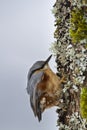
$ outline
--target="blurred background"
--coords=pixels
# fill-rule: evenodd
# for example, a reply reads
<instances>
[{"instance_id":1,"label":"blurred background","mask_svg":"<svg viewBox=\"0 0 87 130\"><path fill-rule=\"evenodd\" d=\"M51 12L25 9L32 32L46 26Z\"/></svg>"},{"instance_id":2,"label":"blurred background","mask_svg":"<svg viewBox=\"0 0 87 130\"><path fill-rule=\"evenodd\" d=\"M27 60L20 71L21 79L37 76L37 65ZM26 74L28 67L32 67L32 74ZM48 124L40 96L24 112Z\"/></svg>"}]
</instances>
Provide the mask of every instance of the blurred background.
<instances>
[{"instance_id":1,"label":"blurred background","mask_svg":"<svg viewBox=\"0 0 87 130\"><path fill-rule=\"evenodd\" d=\"M39 123L37 119L34 116L30 106L29 97L26 91L27 78L27 74L29 69L35 61L40 60L45 60L51 53L49 50L53 41L54 41L53 35L54 29L54 17L51 11L53 5L54 5L55 1L53 0L42 0L44 1L38 0L0 0L0 130L53 130L57 130L56 123L57 119L56 108L49 109L44 112L42 121ZM55 61L54 56L50 62L50 65L53 70L56 71L55 66Z\"/></svg>"}]
</instances>

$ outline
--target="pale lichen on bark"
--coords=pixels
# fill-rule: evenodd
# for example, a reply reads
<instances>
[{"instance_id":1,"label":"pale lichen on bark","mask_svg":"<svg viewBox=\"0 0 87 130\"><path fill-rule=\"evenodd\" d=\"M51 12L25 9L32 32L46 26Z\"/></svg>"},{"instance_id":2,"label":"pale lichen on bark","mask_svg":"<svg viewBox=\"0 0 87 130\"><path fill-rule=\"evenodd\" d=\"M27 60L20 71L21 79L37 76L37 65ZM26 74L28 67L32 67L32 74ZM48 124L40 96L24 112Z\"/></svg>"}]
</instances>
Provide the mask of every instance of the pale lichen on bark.
<instances>
[{"instance_id":1,"label":"pale lichen on bark","mask_svg":"<svg viewBox=\"0 0 87 130\"><path fill-rule=\"evenodd\" d=\"M53 54L56 56L57 70L58 70L57 75L61 77L63 73L64 74L66 75L66 81L68 81L64 84L63 85L63 90L60 98L59 101L58 109L57 110L59 118L57 122L58 126L59 126L59 130L87 130L87 124L86 119L83 119L81 113L80 104L80 100L81 90L83 87L87 87L87 39L86 35L85 35L87 30L86 25L83 26L85 26L84 30L82 24L86 24L87 22L87 6L86 4L84 5L85 0L84 1L80 0L56 0L56 2L53 8L52 12L54 13L55 19L55 23L56 29L54 33L54 38L56 38L56 40L52 45ZM80 28L80 33L78 33L79 27L78 21L80 22L78 19L78 17L73 23L72 17L73 19L73 15L72 13L73 11L75 16L76 10L79 11L83 11L82 15L79 16L83 19ZM75 31L78 36L79 40L75 39L76 38L71 34L71 31ZM80 37L79 39L80 34L86 36ZM78 26L73 26L76 24ZM73 38L73 36L74 37L74 41ZM85 29L85 33L84 31Z\"/></svg>"}]
</instances>

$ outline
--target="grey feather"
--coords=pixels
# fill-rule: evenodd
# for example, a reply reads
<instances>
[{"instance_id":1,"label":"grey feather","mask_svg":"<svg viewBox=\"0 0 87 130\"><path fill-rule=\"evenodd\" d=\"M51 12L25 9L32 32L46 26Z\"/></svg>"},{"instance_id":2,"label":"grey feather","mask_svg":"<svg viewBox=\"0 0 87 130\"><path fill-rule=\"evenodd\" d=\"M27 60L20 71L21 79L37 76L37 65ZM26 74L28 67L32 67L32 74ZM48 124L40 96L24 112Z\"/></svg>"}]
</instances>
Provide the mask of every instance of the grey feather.
<instances>
[{"instance_id":1,"label":"grey feather","mask_svg":"<svg viewBox=\"0 0 87 130\"><path fill-rule=\"evenodd\" d=\"M36 87L39 82L40 82L43 75L43 71L42 71L38 73L34 73L30 79L28 77L27 88L27 93L31 95L33 93L34 87Z\"/></svg>"},{"instance_id":2,"label":"grey feather","mask_svg":"<svg viewBox=\"0 0 87 130\"><path fill-rule=\"evenodd\" d=\"M40 103L39 101L40 95L39 91L37 91L37 86L39 82L40 82L42 77L44 73L43 71L42 71L38 73L34 73L28 81L27 86L27 91L29 95L30 93L30 104L35 116L37 116L39 121L41 120L41 110L39 102Z\"/></svg>"}]
</instances>

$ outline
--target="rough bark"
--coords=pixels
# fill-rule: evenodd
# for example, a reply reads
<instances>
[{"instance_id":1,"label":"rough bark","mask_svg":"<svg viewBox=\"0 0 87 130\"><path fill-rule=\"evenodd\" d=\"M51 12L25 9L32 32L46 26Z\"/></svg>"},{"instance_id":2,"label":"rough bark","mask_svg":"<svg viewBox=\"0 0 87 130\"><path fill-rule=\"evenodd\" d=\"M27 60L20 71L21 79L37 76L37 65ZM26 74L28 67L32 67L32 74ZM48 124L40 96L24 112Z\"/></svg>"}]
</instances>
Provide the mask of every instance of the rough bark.
<instances>
[{"instance_id":1,"label":"rough bark","mask_svg":"<svg viewBox=\"0 0 87 130\"><path fill-rule=\"evenodd\" d=\"M87 126L86 119L83 119L81 115L80 104L80 96L82 87L87 87L87 38L86 36L80 37L80 35L79 34L77 39L75 39L76 37L71 34L70 36L70 31L73 31L73 28L76 28L74 29L78 28L78 24L76 27L73 27L72 22L73 22L72 17L74 16L72 16L77 10L77 16L80 11L81 11L85 14L81 14L81 16L85 15L84 16L87 23L87 6L83 4L85 3L85 1L79 0L56 0L56 2L54 6L53 7L53 11L55 18L55 23L56 29L54 33L54 38L55 36L56 40L53 44L52 48L53 52L56 57L57 69L58 70L57 75L61 77L62 75L66 75L66 82L67 83L63 84L63 88L61 96L59 100L60 103L59 103L57 111L58 115L58 119L57 123L59 127L59 130L87 130ZM84 33L84 29L81 30L83 31L81 35L81 36L87 32ZM78 21L79 21L79 16L77 20ZM77 25L77 21L76 23L73 23ZM82 16L81 20L83 18ZM86 28L85 31L87 31ZM73 14L71 13L74 12ZM74 30L77 31L79 30Z\"/></svg>"}]
</instances>

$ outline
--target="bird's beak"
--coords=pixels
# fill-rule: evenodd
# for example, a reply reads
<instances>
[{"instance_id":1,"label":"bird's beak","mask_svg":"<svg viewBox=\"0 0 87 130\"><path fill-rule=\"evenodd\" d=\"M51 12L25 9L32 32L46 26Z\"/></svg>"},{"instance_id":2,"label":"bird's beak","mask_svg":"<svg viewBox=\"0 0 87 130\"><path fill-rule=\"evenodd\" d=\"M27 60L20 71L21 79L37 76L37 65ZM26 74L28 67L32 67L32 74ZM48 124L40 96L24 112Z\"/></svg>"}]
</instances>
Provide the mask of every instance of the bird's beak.
<instances>
[{"instance_id":1,"label":"bird's beak","mask_svg":"<svg viewBox=\"0 0 87 130\"><path fill-rule=\"evenodd\" d=\"M44 63L45 66L50 60L52 56L51 54L46 60Z\"/></svg>"}]
</instances>

